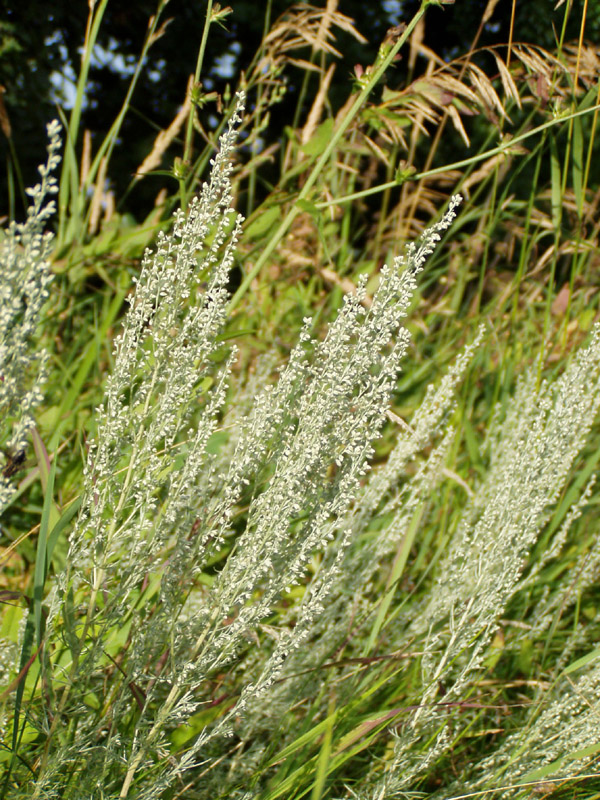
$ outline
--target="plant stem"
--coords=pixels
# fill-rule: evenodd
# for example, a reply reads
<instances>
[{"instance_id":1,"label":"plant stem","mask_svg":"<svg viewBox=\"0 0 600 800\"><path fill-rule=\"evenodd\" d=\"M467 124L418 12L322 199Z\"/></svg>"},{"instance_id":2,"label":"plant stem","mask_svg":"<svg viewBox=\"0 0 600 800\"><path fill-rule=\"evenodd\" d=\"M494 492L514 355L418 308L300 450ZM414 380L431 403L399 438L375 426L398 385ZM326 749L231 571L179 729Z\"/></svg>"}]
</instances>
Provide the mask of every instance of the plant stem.
<instances>
[{"instance_id":1,"label":"plant stem","mask_svg":"<svg viewBox=\"0 0 600 800\"><path fill-rule=\"evenodd\" d=\"M209 31L212 20L212 0L207 0L206 16L194 74L194 86L199 83ZM192 143L193 125L195 110L194 103L192 102L188 116L183 156L183 165L185 166L189 161L192 148ZM185 188L185 175L180 180L180 202L182 210L187 207L187 198Z\"/></svg>"},{"instance_id":2,"label":"plant stem","mask_svg":"<svg viewBox=\"0 0 600 800\"><path fill-rule=\"evenodd\" d=\"M600 111L600 104L598 104L549 121L507 141L496 147L465 159L410 176L407 180L416 181L450 171L455 170L509 151L517 144L560 123L565 122L588 113ZM399 181L390 181L334 200L315 203L315 207L319 210L346 203L382 192L399 185Z\"/></svg>"},{"instance_id":3,"label":"plant stem","mask_svg":"<svg viewBox=\"0 0 600 800\"><path fill-rule=\"evenodd\" d=\"M295 201L306 199L320 174L336 148L338 143L363 105L367 98L381 78L424 14L430 0L423 0L422 5L389 52L373 72L356 98L350 109L335 131L329 143L317 161ZM289 229L292 223L302 209L295 203L280 224L254 265L245 277L237 291L232 298L229 305L230 312L236 307L279 243Z\"/></svg>"}]
</instances>

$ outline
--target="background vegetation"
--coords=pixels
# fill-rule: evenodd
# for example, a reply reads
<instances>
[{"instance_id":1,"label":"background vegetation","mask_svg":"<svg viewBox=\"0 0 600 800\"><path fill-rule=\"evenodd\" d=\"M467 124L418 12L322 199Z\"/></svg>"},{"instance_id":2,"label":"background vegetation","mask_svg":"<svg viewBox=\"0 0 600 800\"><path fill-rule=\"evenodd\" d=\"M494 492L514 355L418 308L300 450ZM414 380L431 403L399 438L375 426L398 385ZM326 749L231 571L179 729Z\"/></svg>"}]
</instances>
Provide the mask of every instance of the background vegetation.
<instances>
[{"instance_id":1,"label":"background vegetation","mask_svg":"<svg viewBox=\"0 0 600 800\"><path fill-rule=\"evenodd\" d=\"M358 700L337 708L334 688L313 707L311 696L297 698L297 735L278 750L274 741L240 784L253 797L345 797L367 771L389 759L389 729L400 724L392 709L410 708L412 674L386 648L386 628L431 590L430 575L457 525L459 510L490 469L485 440L497 404L504 409L525 366L535 365L537 381L560 374L598 319L600 163L597 138L600 10L596 3L549 8L546 1L434 4L410 31L397 59L403 27L420 12L418 3L366 4L346 0L319 5L266 2L260 18L255 3L214 4L112 3L100 0L88 10L56 4L49 16L36 3L5 4L0 34L0 81L6 90L0 112L5 160L2 201L6 216L20 220L44 143L44 123L54 115L55 76L72 69L75 89L71 106L58 110L68 132L61 171L52 268L54 279L41 342L51 355L51 371L27 459L11 477L18 489L1 522L2 613L0 635L16 646L23 612L39 587L36 560L51 461L56 464L54 522L64 516L81 491L82 461L113 362L113 344L145 248L166 228L176 207L188 208L204 177L234 106L235 89L244 88L248 99L233 176L235 207L246 217L230 278L230 313L214 360L220 364L233 341L240 350L232 372L241 382L259 354L273 350L283 363L309 314L319 335L363 274L368 276L364 306L369 307L381 269L423 231L456 191L465 197L457 223L426 266L408 322L414 339L393 394L392 418L376 446L373 464L383 467L402 427L483 322L487 330L464 380L452 419L455 433L444 468L448 481L423 507L420 533L375 582L385 599L374 627L383 632L377 648L362 657L347 643L319 668L332 674L332 685L360 676ZM546 565L543 546L563 522L575 490L584 488L600 457L596 426L531 556L541 569L502 619L478 680L453 710L452 745L415 777L410 793L442 792L503 746L562 673L565 643L574 632L586 631L570 649L570 661L591 653L598 638L598 588L592 581L581 592L571 567L595 548L598 493L591 489L571 526L561 557ZM567 778L537 777L523 794L597 797L596 750L574 761ZM34 718L48 698L38 672L26 658L27 670L6 669L2 702L22 691ZM554 604L550 628L537 638L526 635L541 597L577 598ZM15 737L9 725L3 760L5 797L28 796L13 785ZM212 720L236 691L225 673L214 678ZM45 742L26 729L27 768L35 772ZM63 535L54 548L46 589L65 563L68 545ZM202 797L203 777L164 796ZM288 618L286 600L269 624ZM174 732L173 753L182 746L187 734ZM500 793L500 778L484 791ZM116 671L106 666L107 683Z\"/></svg>"}]
</instances>

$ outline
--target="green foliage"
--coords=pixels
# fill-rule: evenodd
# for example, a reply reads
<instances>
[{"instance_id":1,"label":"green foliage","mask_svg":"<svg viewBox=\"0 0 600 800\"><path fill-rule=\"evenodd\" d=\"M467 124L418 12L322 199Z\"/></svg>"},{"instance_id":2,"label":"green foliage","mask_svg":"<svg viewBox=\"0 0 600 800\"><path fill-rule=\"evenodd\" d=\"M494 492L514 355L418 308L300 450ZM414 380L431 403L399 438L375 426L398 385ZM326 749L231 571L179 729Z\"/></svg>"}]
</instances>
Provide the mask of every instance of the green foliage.
<instances>
[{"instance_id":1,"label":"green foliage","mask_svg":"<svg viewBox=\"0 0 600 800\"><path fill-rule=\"evenodd\" d=\"M50 155L26 222L8 227L0 249L0 346L2 473L0 660L0 798L357 798L557 795L592 797L597 785L598 601L600 550L596 518L600 368L597 283L596 65L592 49L567 41L574 17L564 8L563 37L553 53L546 42L456 53L445 59L419 47L426 5L383 41L345 84L348 97L336 104L341 84L330 84L334 30L360 43L355 24L336 10L296 7L265 26L258 53L239 82L245 93L203 92L199 81L215 30L237 18L209 1L189 97L176 118L182 156L170 175L178 180L140 224L115 204L105 180L119 168L112 149L143 75L142 57L105 136L80 146L90 56L83 57L77 104L67 121L55 241L45 232L53 209L58 127L51 126ZM304 75L284 137L278 141L269 121L298 68ZM158 165L178 134L159 135L133 183ZM99 3L89 11L89 42L101 40L110 4ZM215 137L202 128L200 112L215 102L222 114ZM143 54L160 42L162 18L158 14L144 37ZM392 79L389 68L403 47L408 65L403 81ZM466 196L447 237L458 203L454 187ZM424 224L447 202L439 223ZM413 74L416 59L427 59L427 68Z\"/></svg>"}]
</instances>

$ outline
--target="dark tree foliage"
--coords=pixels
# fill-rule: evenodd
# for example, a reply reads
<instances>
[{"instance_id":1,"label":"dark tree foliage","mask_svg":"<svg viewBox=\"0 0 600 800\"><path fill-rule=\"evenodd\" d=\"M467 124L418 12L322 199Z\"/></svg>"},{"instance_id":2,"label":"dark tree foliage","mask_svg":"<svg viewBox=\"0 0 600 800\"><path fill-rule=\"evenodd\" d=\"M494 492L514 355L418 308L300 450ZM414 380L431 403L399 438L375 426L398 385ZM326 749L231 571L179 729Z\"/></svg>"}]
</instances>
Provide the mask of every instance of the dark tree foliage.
<instances>
[{"instance_id":1,"label":"dark tree foliage","mask_svg":"<svg viewBox=\"0 0 600 800\"><path fill-rule=\"evenodd\" d=\"M56 0L51 5L34 0L0 0L0 84L6 89L3 98L12 133L12 143L24 185L31 185L45 145L45 123L56 115L54 82L59 74L77 75L88 13L88 3ZM194 72L207 3L170 0L161 17L169 21L163 36L153 45L133 99L111 162L110 179L118 199L123 195L137 166L149 151L158 130L169 125L183 99L188 76ZM157 0L132 0L128 3L109 1L98 39L99 49L90 74L81 128L92 131L94 145L107 133L121 106L132 70L141 50L150 16L157 12ZM213 26L208 40L202 79L206 87L222 93L229 82L234 89L238 74L247 67L260 44L269 4L272 22L292 6L290 0L228 0L233 11L223 27ZM414 0L394 4L385 0L340 0L338 10L354 19L370 44L363 46L347 35L339 35L336 45L344 56L336 71L329 97L334 107L345 101L354 64L371 64L389 25L411 17L420 5ZM478 31L486 3L481 0L457 0L454 6L432 7L427 12L425 44L447 60L469 49ZM550 0L517 0L515 39L553 48L564 18L564 8L553 13ZM500 2L480 34L479 45L503 43L508 39L511 2ZM155 178L142 182L127 198L127 209L141 217L167 178ZM293 117L297 101L297 87L291 75L288 93L272 118L269 138L276 139ZM0 177L0 213L7 213L9 164L15 158L5 134L0 133L4 169ZM594 0L590 8L589 39L598 33L600 0ZM401 60L387 80L392 84L406 80L406 65ZM577 36L580 13L572 13L567 39ZM210 128L209 109L203 112L203 124ZM223 56L228 55L229 70L223 68ZM305 103L308 107L312 101L309 87ZM16 212L21 210L16 188Z\"/></svg>"}]
</instances>

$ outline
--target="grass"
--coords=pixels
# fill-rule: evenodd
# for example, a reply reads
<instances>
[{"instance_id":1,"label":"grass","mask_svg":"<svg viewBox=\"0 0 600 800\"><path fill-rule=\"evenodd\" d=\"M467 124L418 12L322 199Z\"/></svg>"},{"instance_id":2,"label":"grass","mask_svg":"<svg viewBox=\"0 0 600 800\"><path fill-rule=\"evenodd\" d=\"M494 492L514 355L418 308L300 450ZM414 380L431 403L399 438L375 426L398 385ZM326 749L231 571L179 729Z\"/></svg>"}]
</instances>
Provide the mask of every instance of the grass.
<instances>
[{"instance_id":1,"label":"grass","mask_svg":"<svg viewBox=\"0 0 600 800\"><path fill-rule=\"evenodd\" d=\"M376 62L354 79L345 106L334 114L327 101L330 31L356 29L332 10L271 22L267 5L264 42L244 80L253 102L241 127L246 139L233 175L234 193L247 218L237 251L228 316L213 362L219 367L231 342L239 348L227 406L233 408L259 354L270 352L284 363L308 314L319 337L361 274L368 276L364 306L371 304L381 267L422 231L455 190L466 195L458 220L428 263L407 323L414 337L392 396L391 418L376 445L372 463L383 470L404 425L412 425L429 383L438 383L482 322L486 328L448 417L454 431L438 464L435 441L426 442L423 458L407 464L401 488L432 463L431 490L409 498L403 531L366 587L345 586L349 625L330 650L307 655L298 671L277 678L273 715L252 707L252 725L236 719L234 737L207 744L203 764L161 791L160 797L338 798L374 796L402 741L413 742L400 763L409 784L384 788L417 797L510 796L597 797L597 746L577 747L574 710L563 719L564 759L512 773L539 744L538 723L571 688L595 715L595 685L574 682L596 660L598 588L583 577L598 548L596 487L586 488L600 457L595 426L527 558L519 591L510 596L475 676L449 701L444 678L422 688L433 651L429 634L416 623L438 589L436 577L460 531L464 509L492 468L488 436L495 409L508 410L518 376L533 364L536 384L560 376L598 319L598 195L594 161L599 92L597 75L587 66L584 15L578 43L559 42L553 54L512 40L509 51L473 49L448 64L419 48L418 30L426 13L426 3L397 39L383 43ZM209 1L187 118L170 144L182 152L172 171L178 187L139 225L118 213L99 221L98 204L110 208L104 188L113 142L129 106L144 54L161 31L160 13L149 30L120 115L92 158L81 155L80 113L92 49L106 3L90 11L76 103L68 121L59 197L52 303L44 320L43 343L51 354L51 371L32 437L34 456L2 521L0 633L14 657L5 667L0 695L5 717L0 798L34 797L35 778L47 765L48 732L55 733L60 682L51 678L66 649L43 643L47 597L68 556L67 537L78 512L87 442L97 434L97 415L114 361L112 345L143 250L168 224L173 206L188 207L234 107L225 103L221 122L202 147L195 136L203 104L214 102L198 86L210 26L227 18ZM203 709L169 731L169 749L144 766L149 782L161 759L180 758L206 725L219 724L244 689L243 671L217 669L202 688ZM281 596L240 657L250 672L257 667L252 647L268 651L280 631L293 627L308 585L331 556L315 550L302 583ZM299 106L287 142L270 141L265 121L284 90L283 75L311 42L300 97L312 98L312 111L305 119ZM108 726L127 663L128 631L114 636L85 703ZM428 62L405 87L378 91L401 47ZM360 529L350 551L357 564L397 512L391 500ZM160 613L157 575L150 573L131 603L148 620ZM211 587L236 548L228 544L201 571L199 583ZM560 554L546 561L553 538L583 494L579 517L568 527ZM142 696L132 681L122 731L133 731ZM434 709L437 714L423 739L412 738L411 720ZM141 784L120 795L110 775L93 797L143 796ZM252 497L243 498L235 524L241 530ZM67 781L60 797L77 797L77 784ZM77 722L71 719L61 740L76 735ZM453 656L459 665L477 637ZM257 496L269 485L267 473L256 484ZM73 633L66 621L63 637L70 648Z\"/></svg>"}]
</instances>

